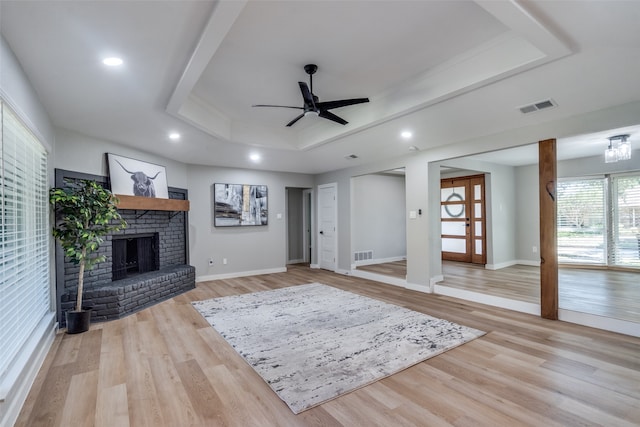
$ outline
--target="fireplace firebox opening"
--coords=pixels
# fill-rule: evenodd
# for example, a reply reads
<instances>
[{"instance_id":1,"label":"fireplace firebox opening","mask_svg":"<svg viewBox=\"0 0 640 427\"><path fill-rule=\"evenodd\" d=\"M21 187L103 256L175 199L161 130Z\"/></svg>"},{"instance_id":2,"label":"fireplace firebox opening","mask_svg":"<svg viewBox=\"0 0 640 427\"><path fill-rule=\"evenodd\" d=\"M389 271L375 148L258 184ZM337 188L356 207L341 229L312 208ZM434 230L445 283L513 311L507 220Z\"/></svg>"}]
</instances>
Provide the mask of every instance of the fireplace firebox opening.
<instances>
[{"instance_id":1,"label":"fireplace firebox opening","mask_svg":"<svg viewBox=\"0 0 640 427\"><path fill-rule=\"evenodd\" d=\"M144 234L116 235L112 236L112 281L119 280L139 274L151 271L155 271L159 269L159 233L142 233Z\"/></svg>"}]
</instances>

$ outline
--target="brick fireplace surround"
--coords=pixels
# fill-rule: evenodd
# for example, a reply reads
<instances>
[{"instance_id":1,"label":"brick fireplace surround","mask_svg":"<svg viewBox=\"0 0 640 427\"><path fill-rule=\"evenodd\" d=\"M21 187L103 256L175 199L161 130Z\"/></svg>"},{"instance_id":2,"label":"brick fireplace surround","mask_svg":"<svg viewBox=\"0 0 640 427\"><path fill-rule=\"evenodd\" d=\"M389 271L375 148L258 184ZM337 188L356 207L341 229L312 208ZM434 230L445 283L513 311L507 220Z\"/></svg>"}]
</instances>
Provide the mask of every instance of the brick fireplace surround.
<instances>
[{"instance_id":1,"label":"brick fireplace surround","mask_svg":"<svg viewBox=\"0 0 640 427\"><path fill-rule=\"evenodd\" d=\"M112 236L107 236L98 252L106 257L105 261L96 265L92 270L85 271L83 304L84 308L92 308L92 321L102 321L120 318L189 290L195 288L195 268L187 264L188 258L188 217L187 212L121 209L120 213L127 222L127 228L113 234L117 236L149 234L158 233L158 270L133 275L116 281L112 281ZM56 243L56 292L58 321L61 328L65 326L65 312L75 308L77 289L78 266L65 259L60 247ZM56 187L62 187L67 179L89 179L108 185L108 179L104 177L56 169ZM186 189L169 188L169 199L188 200Z\"/></svg>"}]
</instances>

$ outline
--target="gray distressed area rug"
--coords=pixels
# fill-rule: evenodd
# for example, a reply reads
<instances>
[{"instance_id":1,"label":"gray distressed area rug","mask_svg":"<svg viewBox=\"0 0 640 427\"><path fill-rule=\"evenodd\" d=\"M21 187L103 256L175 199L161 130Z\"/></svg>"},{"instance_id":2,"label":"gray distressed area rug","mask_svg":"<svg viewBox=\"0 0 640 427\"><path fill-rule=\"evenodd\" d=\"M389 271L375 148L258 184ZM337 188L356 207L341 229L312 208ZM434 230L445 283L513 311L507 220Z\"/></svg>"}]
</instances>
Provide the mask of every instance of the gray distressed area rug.
<instances>
[{"instance_id":1,"label":"gray distressed area rug","mask_svg":"<svg viewBox=\"0 0 640 427\"><path fill-rule=\"evenodd\" d=\"M191 303L201 314L254 369L289 407L296 414L405 369L420 362L481 336L484 332L397 306L318 283L312 283L273 290L218 298Z\"/></svg>"}]
</instances>

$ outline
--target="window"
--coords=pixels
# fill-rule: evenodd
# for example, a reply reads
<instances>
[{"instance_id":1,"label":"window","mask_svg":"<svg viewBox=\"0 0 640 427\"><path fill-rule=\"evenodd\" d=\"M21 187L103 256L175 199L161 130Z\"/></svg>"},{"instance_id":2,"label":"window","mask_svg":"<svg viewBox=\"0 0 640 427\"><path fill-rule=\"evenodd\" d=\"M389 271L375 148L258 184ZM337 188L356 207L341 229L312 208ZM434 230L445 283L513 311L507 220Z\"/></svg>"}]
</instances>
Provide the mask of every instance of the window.
<instances>
[{"instance_id":1,"label":"window","mask_svg":"<svg viewBox=\"0 0 640 427\"><path fill-rule=\"evenodd\" d=\"M617 266L640 267L640 174L613 176L611 180L612 196L612 232L610 238L610 245L611 249L609 263Z\"/></svg>"},{"instance_id":2,"label":"window","mask_svg":"<svg viewBox=\"0 0 640 427\"><path fill-rule=\"evenodd\" d=\"M603 177L561 180L558 184L557 192L558 210L558 260L562 263L594 264L631 267L640 267L640 173L629 174L609 175Z\"/></svg>"},{"instance_id":3,"label":"window","mask_svg":"<svg viewBox=\"0 0 640 427\"><path fill-rule=\"evenodd\" d=\"M558 261L562 263L605 264L607 259L607 249L605 208L606 200L606 178L589 178L583 179L562 180L557 185Z\"/></svg>"},{"instance_id":4,"label":"window","mask_svg":"<svg viewBox=\"0 0 640 427\"><path fill-rule=\"evenodd\" d=\"M45 315L50 312L49 255L49 217L47 171L47 152L38 140L5 103L0 102L0 230L0 340L0 383L4 379L16 358Z\"/></svg>"}]
</instances>

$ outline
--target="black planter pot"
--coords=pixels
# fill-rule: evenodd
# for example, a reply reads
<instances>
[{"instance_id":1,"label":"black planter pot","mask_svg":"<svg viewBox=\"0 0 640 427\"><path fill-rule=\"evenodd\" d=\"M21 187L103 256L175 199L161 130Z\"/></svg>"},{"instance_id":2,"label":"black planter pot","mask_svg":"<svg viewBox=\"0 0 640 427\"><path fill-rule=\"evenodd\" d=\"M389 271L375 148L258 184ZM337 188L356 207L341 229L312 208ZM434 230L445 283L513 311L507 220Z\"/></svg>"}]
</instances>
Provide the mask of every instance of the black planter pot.
<instances>
[{"instance_id":1,"label":"black planter pot","mask_svg":"<svg viewBox=\"0 0 640 427\"><path fill-rule=\"evenodd\" d=\"M89 330L91 314L91 309L85 309L81 311L66 311L66 316L67 334L73 334L85 332Z\"/></svg>"}]
</instances>

